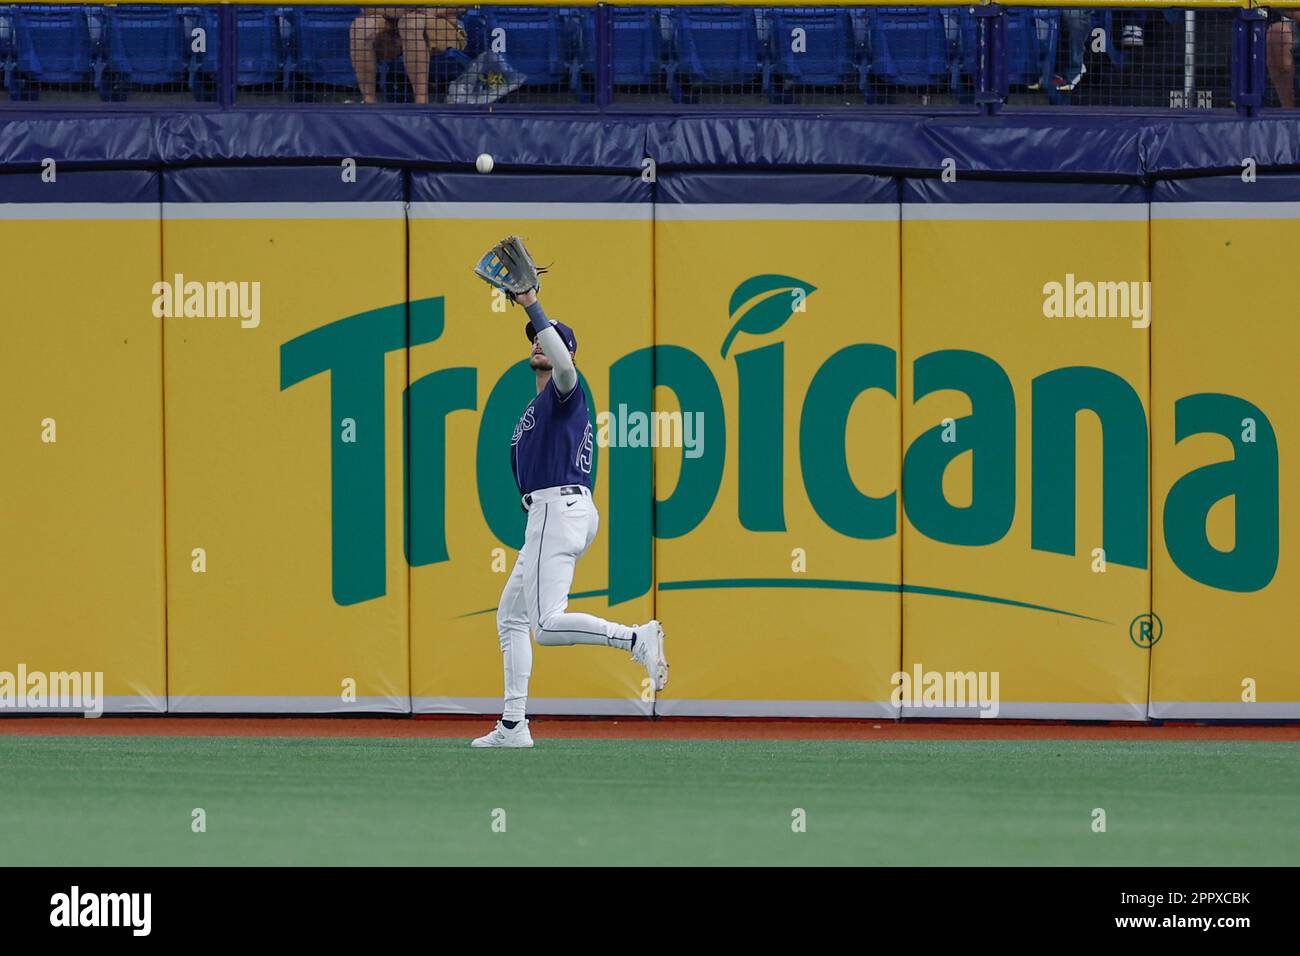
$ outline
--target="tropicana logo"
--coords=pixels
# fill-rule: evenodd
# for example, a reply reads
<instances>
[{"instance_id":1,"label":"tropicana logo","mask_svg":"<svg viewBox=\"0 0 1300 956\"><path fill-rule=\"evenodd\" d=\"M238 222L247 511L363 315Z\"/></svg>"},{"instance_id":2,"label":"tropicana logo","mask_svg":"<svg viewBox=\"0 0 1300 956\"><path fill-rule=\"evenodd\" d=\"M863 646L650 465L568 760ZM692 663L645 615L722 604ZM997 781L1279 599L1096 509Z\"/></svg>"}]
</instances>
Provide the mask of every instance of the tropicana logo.
<instances>
[{"instance_id":1,"label":"tropicana logo","mask_svg":"<svg viewBox=\"0 0 1300 956\"><path fill-rule=\"evenodd\" d=\"M329 372L334 600L346 606L385 594L384 354L435 342L445 329L444 299L440 296L375 309L327 324L281 345L281 390ZM1231 444L1232 456L1181 475L1163 495L1165 546L1181 573L1208 587L1239 592L1262 590L1274 578L1278 560L1278 450L1274 429L1264 411L1242 397L1196 392L1174 402L1175 443L1200 434L1220 435ZM922 432L904 452L901 487L903 507L915 530L933 540L964 547L990 546L1009 533L1016 510L1016 397L1011 381L996 360L971 350L945 349L921 355L912 363L913 403L946 389L966 394L972 413ZM1031 380L1031 548L1067 556L1075 553L1076 416L1090 411L1102 430L1103 546L1109 563L1145 569L1148 550L1148 423L1140 396L1123 377L1100 367L1074 366L1048 370ZM659 344L625 354L609 367L609 393L599 405L650 414L654 387L667 388L704 423L703 454L682 457L678 482L667 499L654 500L649 443L610 446L608 599L612 605L647 593L652 585L653 539L685 536L710 514L723 480L728 428L719 383L702 357L681 345ZM515 549L523 542L523 520L507 457L512 431L535 386L526 360L505 368L478 409L478 367L445 367L411 382L405 393L406 558L413 567L451 560L445 525L446 420L453 413L479 411L475 482L482 515L494 536ZM739 521L751 533L784 532L783 435L787 389L782 341L731 351L741 332L750 338L774 332L796 313L816 287L788 276L755 276L739 286L731 298L732 325L721 347L737 364ZM896 490L880 498L862 493L849 474L846 457L848 412L859 395L876 388L897 397L896 352L890 346L863 342L831 353L803 388L798 441L803 491L824 525L843 535L870 542L897 534ZM950 463L970 452L973 491L968 506L954 506L943 495L943 476ZM1232 551L1217 550L1208 539L1206 519L1216 502L1232 497L1236 532Z\"/></svg>"}]
</instances>

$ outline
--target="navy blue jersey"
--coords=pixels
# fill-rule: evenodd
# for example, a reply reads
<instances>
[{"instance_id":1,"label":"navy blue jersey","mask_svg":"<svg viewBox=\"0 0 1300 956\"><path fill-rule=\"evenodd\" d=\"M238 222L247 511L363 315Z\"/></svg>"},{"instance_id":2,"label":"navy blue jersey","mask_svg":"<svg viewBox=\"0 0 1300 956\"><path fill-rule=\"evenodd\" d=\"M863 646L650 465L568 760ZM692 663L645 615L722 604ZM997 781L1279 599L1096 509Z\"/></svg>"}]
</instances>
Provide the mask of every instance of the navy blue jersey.
<instances>
[{"instance_id":1,"label":"navy blue jersey","mask_svg":"<svg viewBox=\"0 0 1300 956\"><path fill-rule=\"evenodd\" d=\"M594 437L584 390L579 382L567 397L561 397L552 378L541 392L531 401L514 429L511 441L511 462L516 482L522 495L546 488L569 485L592 487L591 475L594 451Z\"/></svg>"}]
</instances>

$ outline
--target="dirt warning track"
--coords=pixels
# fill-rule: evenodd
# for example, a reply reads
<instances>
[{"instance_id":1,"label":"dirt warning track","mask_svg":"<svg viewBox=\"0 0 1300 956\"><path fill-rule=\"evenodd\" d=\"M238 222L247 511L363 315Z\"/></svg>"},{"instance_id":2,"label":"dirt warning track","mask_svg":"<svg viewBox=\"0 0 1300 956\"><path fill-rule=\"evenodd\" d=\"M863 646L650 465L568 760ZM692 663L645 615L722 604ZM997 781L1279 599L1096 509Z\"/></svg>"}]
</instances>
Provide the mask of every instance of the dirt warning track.
<instances>
[{"instance_id":1,"label":"dirt warning track","mask_svg":"<svg viewBox=\"0 0 1300 956\"><path fill-rule=\"evenodd\" d=\"M1059 722L965 721L898 721L727 718L589 719L535 717L532 721L536 735L556 739L759 740L1008 740L1151 740L1300 742L1300 723L1269 725L1170 723L1159 725L1129 723L1081 724ZM101 717L0 717L0 736L317 737L471 739L491 727L492 718L437 717L384 717L364 718L320 717L147 716Z\"/></svg>"}]
</instances>

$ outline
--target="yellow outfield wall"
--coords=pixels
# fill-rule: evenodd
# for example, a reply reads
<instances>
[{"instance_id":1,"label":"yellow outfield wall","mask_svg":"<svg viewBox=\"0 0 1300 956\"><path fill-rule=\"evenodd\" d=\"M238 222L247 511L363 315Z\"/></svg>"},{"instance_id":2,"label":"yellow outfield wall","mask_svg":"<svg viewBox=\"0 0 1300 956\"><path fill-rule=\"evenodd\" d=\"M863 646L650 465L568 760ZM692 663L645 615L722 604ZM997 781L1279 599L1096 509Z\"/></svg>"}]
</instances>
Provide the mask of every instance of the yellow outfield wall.
<instances>
[{"instance_id":1,"label":"yellow outfield wall","mask_svg":"<svg viewBox=\"0 0 1300 956\"><path fill-rule=\"evenodd\" d=\"M655 269L656 409L698 422L696 447L661 451L656 457L656 609L671 638L673 685L656 712L694 715L893 716L889 681L899 663L898 426L896 392L899 321L897 183L887 178L841 176L684 174L662 176L656 208Z\"/></svg>"},{"instance_id":2,"label":"yellow outfield wall","mask_svg":"<svg viewBox=\"0 0 1300 956\"><path fill-rule=\"evenodd\" d=\"M151 313L151 287L160 275L159 179L150 172L75 172L57 169L0 175L0 258L5 300L0 365L0 444L0 696L0 714L22 708L28 690L37 709L49 704L39 684L19 680L19 672L84 674L85 694L114 712L160 712L166 709L163 541L163 419L161 327Z\"/></svg>"},{"instance_id":3,"label":"yellow outfield wall","mask_svg":"<svg viewBox=\"0 0 1300 956\"><path fill-rule=\"evenodd\" d=\"M63 174L46 186L37 172L0 176L0 235L10 308L0 360L0 434L7 452L0 491L0 705L19 710L12 691L18 672L103 672L104 710L233 713L494 713L503 688L494 614L525 525L509 463L509 436L533 391L522 310L501 302L470 270L484 250L507 233L523 235L542 264L546 310L575 329L597 440L593 477L601 531L578 566L570 607L635 625L657 616L667 628L672 681L657 701L626 654L601 648L535 648L530 710L549 714L1143 719L1300 717L1300 651L1290 636L1297 605L1293 381L1297 343L1284 258L1300 217L1300 176L1190 180L1154 186L919 181L845 173L663 171L653 176L412 172L346 164Z\"/></svg>"},{"instance_id":4,"label":"yellow outfield wall","mask_svg":"<svg viewBox=\"0 0 1300 956\"><path fill-rule=\"evenodd\" d=\"M904 671L997 675L1000 716L1135 719L1145 714L1149 651L1129 641L1129 623L1149 611L1147 483L1148 328L1105 293L1092 309L1086 299L1100 282L1125 283L1117 292L1142 292L1148 279L1146 192L1133 187L935 181L907 183L902 208L904 502ZM921 716L972 716L973 708L931 708L923 698L903 713Z\"/></svg>"},{"instance_id":5,"label":"yellow outfield wall","mask_svg":"<svg viewBox=\"0 0 1300 956\"><path fill-rule=\"evenodd\" d=\"M181 712L292 712L409 711L407 566L403 558L402 392L406 383L406 244L402 176L395 171L362 167L349 183L338 167L311 169L195 169L168 174L163 212L164 276L197 282L234 281L258 284L257 315L164 318L167 458L168 652L170 710Z\"/></svg>"},{"instance_id":6,"label":"yellow outfield wall","mask_svg":"<svg viewBox=\"0 0 1300 956\"><path fill-rule=\"evenodd\" d=\"M1295 500L1300 478L1294 446L1300 422L1295 401L1300 338L1288 260L1289 243L1300 228L1300 177L1280 174L1245 183L1240 176L1157 184L1152 201L1152 272L1159 295L1159 319L1153 326L1155 540L1154 605L1165 632L1152 651L1151 715L1165 718L1198 717L1257 719L1300 716L1300 651L1295 622L1300 613L1300 519Z\"/></svg>"}]
</instances>

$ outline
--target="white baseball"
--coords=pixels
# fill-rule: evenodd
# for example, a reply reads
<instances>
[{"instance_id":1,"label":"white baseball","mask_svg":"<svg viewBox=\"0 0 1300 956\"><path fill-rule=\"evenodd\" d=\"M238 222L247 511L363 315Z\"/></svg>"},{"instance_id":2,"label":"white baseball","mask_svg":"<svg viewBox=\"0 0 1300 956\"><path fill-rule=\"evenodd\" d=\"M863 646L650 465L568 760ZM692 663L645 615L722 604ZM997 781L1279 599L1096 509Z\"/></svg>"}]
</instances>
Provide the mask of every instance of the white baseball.
<instances>
[{"instance_id":1,"label":"white baseball","mask_svg":"<svg viewBox=\"0 0 1300 956\"><path fill-rule=\"evenodd\" d=\"M483 174L490 173L494 166L494 162L493 158L490 154L484 153L478 156L476 160L476 168L478 172Z\"/></svg>"}]
</instances>

